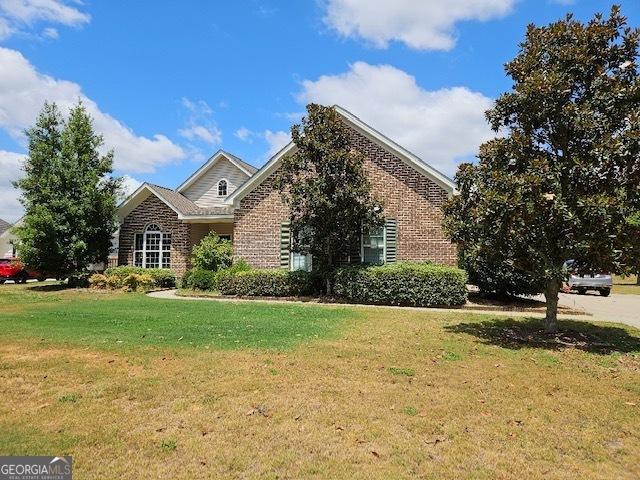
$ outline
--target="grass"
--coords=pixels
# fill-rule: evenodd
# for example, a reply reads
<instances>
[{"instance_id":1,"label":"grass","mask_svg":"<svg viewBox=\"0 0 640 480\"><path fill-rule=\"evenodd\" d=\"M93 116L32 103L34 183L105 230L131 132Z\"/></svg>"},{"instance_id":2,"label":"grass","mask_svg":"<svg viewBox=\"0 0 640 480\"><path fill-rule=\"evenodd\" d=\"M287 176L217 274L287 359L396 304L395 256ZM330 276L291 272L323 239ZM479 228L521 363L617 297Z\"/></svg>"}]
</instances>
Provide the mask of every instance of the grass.
<instances>
[{"instance_id":1,"label":"grass","mask_svg":"<svg viewBox=\"0 0 640 480\"><path fill-rule=\"evenodd\" d=\"M539 320L386 309L184 301L163 301L135 295L29 289L24 286L3 285L0 290L0 454L72 454L77 478L525 478L634 478L640 475L638 456L640 449L640 331L615 325L564 321L561 335L543 336Z\"/></svg>"},{"instance_id":2,"label":"grass","mask_svg":"<svg viewBox=\"0 0 640 480\"><path fill-rule=\"evenodd\" d=\"M637 284L636 276L631 276L623 278L619 276L614 276L614 283L612 292L616 294L631 294L640 295L640 285Z\"/></svg>"}]
</instances>

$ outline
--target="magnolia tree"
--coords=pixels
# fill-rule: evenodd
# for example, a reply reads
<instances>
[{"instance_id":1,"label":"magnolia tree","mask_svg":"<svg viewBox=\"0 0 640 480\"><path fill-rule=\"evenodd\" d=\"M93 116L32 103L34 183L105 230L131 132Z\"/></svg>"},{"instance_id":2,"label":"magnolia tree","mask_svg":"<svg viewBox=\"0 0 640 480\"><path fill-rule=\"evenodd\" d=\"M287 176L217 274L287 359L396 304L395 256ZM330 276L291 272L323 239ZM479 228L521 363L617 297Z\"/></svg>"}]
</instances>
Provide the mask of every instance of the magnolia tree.
<instances>
[{"instance_id":1,"label":"magnolia tree","mask_svg":"<svg viewBox=\"0 0 640 480\"><path fill-rule=\"evenodd\" d=\"M487 116L493 130L501 135L481 146L478 164L462 164L456 176L459 192L446 207L446 229L463 250L470 249L495 264L521 270L542 286L547 302L545 326L549 332L556 331L558 294L567 272L563 267L566 260L573 259L580 272L618 271L622 259L631 265L634 246L639 242L638 231L629 221L640 205L640 82L638 72L638 31L629 28L618 7L614 6L608 19L598 14L585 25L571 16L544 27L529 26L518 55L506 65L506 72L513 81L512 90L500 96Z\"/></svg>"},{"instance_id":2,"label":"magnolia tree","mask_svg":"<svg viewBox=\"0 0 640 480\"><path fill-rule=\"evenodd\" d=\"M289 206L292 243L292 251L312 255L314 267L325 279L327 293L331 293L331 274L338 262L348 256L354 244L360 240L361 232L378 226L382 224L381 205L371 197L369 185L363 169L363 155L352 147L347 128L334 108L309 103L302 124L292 126L292 138L297 148L296 152L283 158L276 182L282 194L285 204Z\"/></svg>"},{"instance_id":3,"label":"magnolia tree","mask_svg":"<svg viewBox=\"0 0 640 480\"><path fill-rule=\"evenodd\" d=\"M28 155L24 164L25 176L15 183L22 193L20 199L26 210L22 224L16 230L19 241L18 250L21 260L29 267L61 277L84 271L92 263L106 262L111 246L112 233L117 229L117 197L122 180L111 176L113 163L113 152L99 153L103 143L102 137L94 132L92 120L81 103L71 109L67 121L63 118L56 104L45 104L35 125L26 132L28 141Z\"/></svg>"}]
</instances>

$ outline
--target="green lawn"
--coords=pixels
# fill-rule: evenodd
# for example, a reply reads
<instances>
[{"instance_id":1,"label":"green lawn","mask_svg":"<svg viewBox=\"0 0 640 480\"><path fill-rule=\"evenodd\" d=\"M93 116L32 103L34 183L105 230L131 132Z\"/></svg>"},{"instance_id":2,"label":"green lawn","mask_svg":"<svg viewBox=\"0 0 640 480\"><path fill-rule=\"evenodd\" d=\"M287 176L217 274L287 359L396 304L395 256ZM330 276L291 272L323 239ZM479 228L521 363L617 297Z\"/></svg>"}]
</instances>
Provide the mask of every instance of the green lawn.
<instances>
[{"instance_id":1,"label":"green lawn","mask_svg":"<svg viewBox=\"0 0 640 480\"><path fill-rule=\"evenodd\" d=\"M205 301L158 300L135 294L46 289L3 284L0 297L0 454L72 454L76 478L180 478L326 478L529 479L638 478L640 474L640 331L618 325L564 321L561 335L542 335L540 320L398 309Z\"/></svg>"},{"instance_id":2,"label":"green lawn","mask_svg":"<svg viewBox=\"0 0 640 480\"><path fill-rule=\"evenodd\" d=\"M280 306L250 302L241 304L193 302L181 302L170 300L151 299L142 294L112 294L101 292L81 293L57 290L55 285L38 285L31 289L7 285L0 296L0 307L8 307L7 313L0 312L1 331L0 338L16 340L34 338L41 342L117 349L154 346L209 348L219 349L238 348L286 348L311 339L333 335L344 319L353 316L353 312L342 308ZM15 309L16 305L29 307Z\"/></svg>"}]
</instances>

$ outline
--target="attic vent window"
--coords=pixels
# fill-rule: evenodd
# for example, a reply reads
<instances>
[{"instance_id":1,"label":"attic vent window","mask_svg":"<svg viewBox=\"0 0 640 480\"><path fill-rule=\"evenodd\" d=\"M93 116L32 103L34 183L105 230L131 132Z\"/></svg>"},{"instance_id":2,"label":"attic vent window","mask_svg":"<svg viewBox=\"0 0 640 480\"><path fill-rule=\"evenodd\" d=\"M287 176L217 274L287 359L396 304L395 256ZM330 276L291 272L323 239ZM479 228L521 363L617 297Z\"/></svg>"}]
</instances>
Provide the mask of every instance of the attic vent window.
<instances>
[{"instance_id":1,"label":"attic vent window","mask_svg":"<svg viewBox=\"0 0 640 480\"><path fill-rule=\"evenodd\" d=\"M218 182L218 196L226 196L227 194L227 181L223 179Z\"/></svg>"}]
</instances>

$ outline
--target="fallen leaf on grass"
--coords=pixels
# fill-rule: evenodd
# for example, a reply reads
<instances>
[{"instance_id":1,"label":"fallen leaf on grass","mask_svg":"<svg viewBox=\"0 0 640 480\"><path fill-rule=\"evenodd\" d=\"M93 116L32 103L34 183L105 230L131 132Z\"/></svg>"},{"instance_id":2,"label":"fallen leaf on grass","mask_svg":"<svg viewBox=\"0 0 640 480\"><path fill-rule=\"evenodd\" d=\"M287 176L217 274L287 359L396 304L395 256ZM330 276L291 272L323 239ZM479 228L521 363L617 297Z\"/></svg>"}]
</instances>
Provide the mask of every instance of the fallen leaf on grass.
<instances>
[{"instance_id":1,"label":"fallen leaf on grass","mask_svg":"<svg viewBox=\"0 0 640 480\"><path fill-rule=\"evenodd\" d=\"M625 402L626 405L632 406L636 406L636 403L632 402Z\"/></svg>"}]
</instances>

